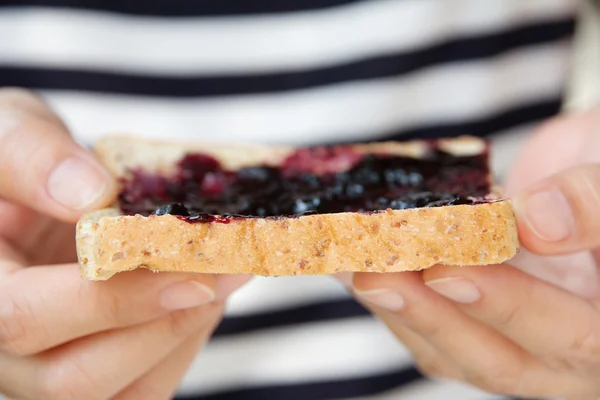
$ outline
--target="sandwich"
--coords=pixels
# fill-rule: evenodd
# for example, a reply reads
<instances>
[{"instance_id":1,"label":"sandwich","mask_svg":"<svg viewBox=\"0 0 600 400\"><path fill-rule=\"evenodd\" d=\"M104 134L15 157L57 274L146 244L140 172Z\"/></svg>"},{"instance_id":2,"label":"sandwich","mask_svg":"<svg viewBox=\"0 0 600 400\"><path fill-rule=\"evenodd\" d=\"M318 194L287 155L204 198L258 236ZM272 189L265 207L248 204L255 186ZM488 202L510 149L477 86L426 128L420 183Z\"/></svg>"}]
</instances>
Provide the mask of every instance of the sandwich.
<instances>
[{"instance_id":1,"label":"sandwich","mask_svg":"<svg viewBox=\"0 0 600 400\"><path fill-rule=\"evenodd\" d=\"M394 272L422 270L440 264L455 266L479 266L499 264L510 259L517 253L519 246L513 207L494 184L489 166L490 144L485 140L466 136L448 139L300 147L147 140L126 136L110 136L97 141L94 152L119 183L119 192L111 207L86 214L78 221L76 235L77 252L82 276L90 280L106 280L118 273L143 268L154 271L222 274L239 273L266 276L332 274L340 272Z\"/></svg>"}]
</instances>

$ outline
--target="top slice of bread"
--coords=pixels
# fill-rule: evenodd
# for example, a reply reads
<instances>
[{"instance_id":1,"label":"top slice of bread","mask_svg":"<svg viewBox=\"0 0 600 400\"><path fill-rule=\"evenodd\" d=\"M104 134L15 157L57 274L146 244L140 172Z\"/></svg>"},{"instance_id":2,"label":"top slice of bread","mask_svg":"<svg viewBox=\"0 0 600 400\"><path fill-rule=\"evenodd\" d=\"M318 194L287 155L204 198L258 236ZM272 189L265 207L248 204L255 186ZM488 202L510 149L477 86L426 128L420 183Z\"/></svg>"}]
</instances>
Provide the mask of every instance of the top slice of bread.
<instances>
[{"instance_id":1,"label":"top slice of bread","mask_svg":"<svg viewBox=\"0 0 600 400\"><path fill-rule=\"evenodd\" d=\"M498 264L514 257L519 247L513 210L510 201L501 199L498 191L489 194L490 202L474 205L459 205L401 210L389 210L378 213L342 213L309 215L291 218L256 218L233 220L229 223L188 223L171 215L153 216L122 216L117 206L85 215L78 221L76 238L81 274L89 280L105 280L117 273L144 267L157 272L239 273L272 276L312 274L330 274L340 272L393 272L419 270L440 264L460 266ZM99 158L116 177L126 176L129 169L141 167L147 171L165 174L173 172L177 163L185 154L197 152L213 156L227 169L234 170L253 165L278 165L295 150L290 147L259 146L149 141L125 137L107 137L97 143L95 150ZM366 153L381 152L419 158L429 149L424 141L353 145L354 151ZM484 141L463 137L439 141L437 146L457 156L479 154L487 149Z\"/></svg>"}]
</instances>

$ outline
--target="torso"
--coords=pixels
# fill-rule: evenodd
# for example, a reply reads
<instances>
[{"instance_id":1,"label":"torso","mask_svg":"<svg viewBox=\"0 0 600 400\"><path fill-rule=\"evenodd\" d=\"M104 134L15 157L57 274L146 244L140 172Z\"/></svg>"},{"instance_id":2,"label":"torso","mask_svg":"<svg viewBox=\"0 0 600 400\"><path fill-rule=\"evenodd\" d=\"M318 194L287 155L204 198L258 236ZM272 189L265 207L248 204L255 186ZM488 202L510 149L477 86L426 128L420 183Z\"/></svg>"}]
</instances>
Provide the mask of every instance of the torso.
<instances>
[{"instance_id":1,"label":"torso","mask_svg":"<svg viewBox=\"0 0 600 400\"><path fill-rule=\"evenodd\" d=\"M0 13L0 85L23 86L37 89L66 121L76 138L87 146L104 133L124 132L154 137L262 143L310 144L471 134L484 136L526 131L532 125L558 112L568 71L577 0L290 0L275 2L233 0L209 1L172 1L158 7L155 2L69 1L4 1ZM255 280L233 297L224 322L183 381L181 395L199 399L265 399L378 398L411 399L486 398L482 393L455 384L424 381L412 366L409 354L386 329L352 301L342 287L329 277L304 277ZM50 6L25 8L23 4L45 4Z\"/></svg>"}]
</instances>

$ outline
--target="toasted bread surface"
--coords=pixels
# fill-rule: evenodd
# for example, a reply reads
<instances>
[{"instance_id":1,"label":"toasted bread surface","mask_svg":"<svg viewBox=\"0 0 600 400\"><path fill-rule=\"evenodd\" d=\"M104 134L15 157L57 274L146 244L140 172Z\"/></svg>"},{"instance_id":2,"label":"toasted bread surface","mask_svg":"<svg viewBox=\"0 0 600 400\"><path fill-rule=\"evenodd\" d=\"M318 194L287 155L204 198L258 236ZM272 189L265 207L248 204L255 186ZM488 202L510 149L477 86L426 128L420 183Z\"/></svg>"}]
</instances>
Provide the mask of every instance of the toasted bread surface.
<instances>
[{"instance_id":1,"label":"toasted bread surface","mask_svg":"<svg viewBox=\"0 0 600 400\"><path fill-rule=\"evenodd\" d=\"M77 247L82 276L92 280L105 280L119 272L142 268L164 272L242 273L269 276L316 274L329 274L346 271L389 272L420 270L438 264L463 266L498 264L512 258L518 250L519 245L512 206L509 200L495 200L488 203L385 211L373 213L341 213L283 217L233 219L230 223L190 223L171 215L154 216L122 216L117 207L93 212L82 217L77 226ZM179 159L189 152L201 152L212 155L225 167L232 170L254 165L278 165L295 149L286 147L154 142L124 137L111 137L99 142L96 151L101 160L116 177L124 176L130 168L139 167L161 173L170 173ZM423 141L353 145L355 150L367 153L383 152L419 158L428 149ZM438 142L440 147L454 155L475 155L485 150L485 143L478 139L465 137ZM498 192L490 194L489 199L499 199Z\"/></svg>"}]
</instances>

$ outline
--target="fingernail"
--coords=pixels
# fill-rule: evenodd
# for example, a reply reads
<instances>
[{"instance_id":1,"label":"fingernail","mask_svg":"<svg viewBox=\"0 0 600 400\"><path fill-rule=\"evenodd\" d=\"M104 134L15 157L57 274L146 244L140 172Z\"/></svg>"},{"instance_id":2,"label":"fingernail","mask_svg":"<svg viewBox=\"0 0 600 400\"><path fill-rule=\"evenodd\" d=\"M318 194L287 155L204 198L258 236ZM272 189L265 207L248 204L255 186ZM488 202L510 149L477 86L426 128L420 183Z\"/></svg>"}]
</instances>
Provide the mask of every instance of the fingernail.
<instances>
[{"instance_id":1,"label":"fingernail","mask_svg":"<svg viewBox=\"0 0 600 400\"><path fill-rule=\"evenodd\" d=\"M402 296L396 292L389 289L376 289L378 290L361 291L355 290L356 295L373 304L382 308L387 309L391 311L397 311L401 310L404 306L404 300Z\"/></svg>"},{"instance_id":2,"label":"fingernail","mask_svg":"<svg viewBox=\"0 0 600 400\"><path fill-rule=\"evenodd\" d=\"M47 186L48 192L53 199L62 205L71 209L79 210L87 208L96 202L105 194L109 186L109 178L97 167L79 157L73 157L65 160L56 167L49 177Z\"/></svg>"},{"instance_id":3,"label":"fingernail","mask_svg":"<svg viewBox=\"0 0 600 400\"><path fill-rule=\"evenodd\" d=\"M178 310L196 307L212 302L215 298L215 292L207 286L196 281L189 281L177 283L163 290L160 295L159 298L160 305L165 309L170 310Z\"/></svg>"},{"instance_id":4,"label":"fingernail","mask_svg":"<svg viewBox=\"0 0 600 400\"><path fill-rule=\"evenodd\" d=\"M575 224L575 220L569 202L561 192L557 189L552 188L550 189L536 191L527 195L523 198L518 198L514 203L517 214L522 218L532 231L539 239L550 242L555 242L563 240L567 238L572 234Z\"/></svg>"},{"instance_id":5,"label":"fingernail","mask_svg":"<svg viewBox=\"0 0 600 400\"><path fill-rule=\"evenodd\" d=\"M439 279L433 280L425 282L426 285L439 294L456 302L461 303L473 303L480 299L480 292L472 282L462 278L443 278Z\"/></svg>"}]
</instances>

